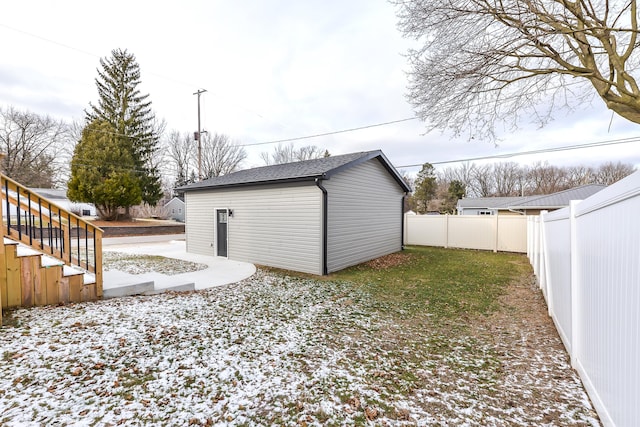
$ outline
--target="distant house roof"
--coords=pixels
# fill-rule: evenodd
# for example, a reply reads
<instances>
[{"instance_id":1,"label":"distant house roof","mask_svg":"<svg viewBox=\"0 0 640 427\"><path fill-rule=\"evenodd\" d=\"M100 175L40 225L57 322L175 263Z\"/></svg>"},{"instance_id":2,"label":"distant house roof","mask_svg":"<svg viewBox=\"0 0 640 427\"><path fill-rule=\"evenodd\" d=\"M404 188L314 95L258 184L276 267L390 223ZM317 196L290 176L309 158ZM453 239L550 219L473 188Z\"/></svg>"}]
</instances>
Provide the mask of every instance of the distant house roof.
<instances>
[{"instance_id":1,"label":"distant house roof","mask_svg":"<svg viewBox=\"0 0 640 427\"><path fill-rule=\"evenodd\" d=\"M522 209L526 208L530 209L535 208L560 208L568 206L571 200L583 200L591 196L606 187L606 185L598 184L588 184L547 195L537 196L530 196L519 202L510 204L508 208L515 209Z\"/></svg>"},{"instance_id":2,"label":"distant house roof","mask_svg":"<svg viewBox=\"0 0 640 427\"><path fill-rule=\"evenodd\" d=\"M523 197L483 197L479 198L464 198L459 200L457 206L463 208L477 208L494 209L505 208L511 204L515 203L527 198Z\"/></svg>"},{"instance_id":3,"label":"distant house roof","mask_svg":"<svg viewBox=\"0 0 640 427\"><path fill-rule=\"evenodd\" d=\"M556 209L568 206L571 200L584 200L607 186L600 184L587 184L547 195L543 195L516 197L493 197L471 198L464 198L459 200L457 206L464 209L471 209L475 208L480 209L506 210L511 209L515 210L522 209Z\"/></svg>"},{"instance_id":4,"label":"distant house roof","mask_svg":"<svg viewBox=\"0 0 640 427\"><path fill-rule=\"evenodd\" d=\"M181 191L188 191L262 184L302 181L321 179L327 179L334 174L372 159L377 158L403 189L404 191L409 192L409 188L397 171L380 150L361 152L283 164L273 165L243 170L218 177L213 177L203 181L177 188Z\"/></svg>"},{"instance_id":5,"label":"distant house roof","mask_svg":"<svg viewBox=\"0 0 640 427\"><path fill-rule=\"evenodd\" d=\"M38 188L30 188L31 191L45 198L50 199L57 199L62 200L67 199L67 189Z\"/></svg>"},{"instance_id":6,"label":"distant house roof","mask_svg":"<svg viewBox=\"0 0 640 427\"><path fill-rule=\"evenodd\" d=\"M163 205L166 206L175 201L179 202L183 204L185 203L184 198L183 196L174 196L168 201Z\"/></svg>"}]
</instances>

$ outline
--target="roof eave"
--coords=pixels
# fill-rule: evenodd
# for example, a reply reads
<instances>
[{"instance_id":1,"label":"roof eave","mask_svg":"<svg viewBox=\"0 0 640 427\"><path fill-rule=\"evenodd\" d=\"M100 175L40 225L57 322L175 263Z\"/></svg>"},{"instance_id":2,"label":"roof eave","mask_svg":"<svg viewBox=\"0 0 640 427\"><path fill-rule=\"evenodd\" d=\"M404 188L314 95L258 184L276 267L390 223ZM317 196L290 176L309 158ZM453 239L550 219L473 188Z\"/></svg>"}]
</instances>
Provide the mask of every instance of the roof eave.
<instances>
[{"instance_id":1,"label":"roof eave","mask_svg":"<svg viewBox=\"0 0 640 427\"><path fill-rule=\"evenodd\" d=\"M201 191L231 188L235 188L253 186L259 186L273 184L280 184L309 181L314 181L317 179L325 179L325 173L320 175L317 175L282 179L262 181L246 182L226 184L193 187L187 186L178 188L175 190L186 192Z\"/></svg>"},{"instance_id":2,"label":"roof eave","mask_svg":"<svg viewBox=\"0 0 640 427\"><path fill-rule=\"evenodd\" d=\"M535 209L560 209L568 206L566 205L563 205L559 206L512 206L507 209L518 209L525 210L530 209L528 210Z\"/></svg>"}]
</instances>

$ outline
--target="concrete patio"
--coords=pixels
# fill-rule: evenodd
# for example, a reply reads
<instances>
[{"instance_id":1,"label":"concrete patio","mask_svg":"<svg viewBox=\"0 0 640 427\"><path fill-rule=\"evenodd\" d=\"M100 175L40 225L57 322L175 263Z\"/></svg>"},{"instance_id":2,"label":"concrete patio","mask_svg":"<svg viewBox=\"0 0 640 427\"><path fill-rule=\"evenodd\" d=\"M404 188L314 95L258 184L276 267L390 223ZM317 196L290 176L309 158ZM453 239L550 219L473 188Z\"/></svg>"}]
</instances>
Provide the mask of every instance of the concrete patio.
<instances>
[{"instance_id":1,"label":"concrete patio","mask_svg":"<svg viewBox=\"0 0 640 427\"><path fill-rule=\"evenodd\" d=\"M148 255L157 255L196 263L207 264L207 268L199 271L169 275L155 272L139 274L132 274L122 271L114 270L104 271L103 276L104 282L103 289L105 298L144 294L152 294L167 291L183 291L204 289L237 282L247 278L254 274L256 269L253 264L242 262L232 261L225 258L187 253L184 234L177 235L162 235L107 238L103 240L103 252L111 251L131 254Z\"/></svg>"}]
</instances>

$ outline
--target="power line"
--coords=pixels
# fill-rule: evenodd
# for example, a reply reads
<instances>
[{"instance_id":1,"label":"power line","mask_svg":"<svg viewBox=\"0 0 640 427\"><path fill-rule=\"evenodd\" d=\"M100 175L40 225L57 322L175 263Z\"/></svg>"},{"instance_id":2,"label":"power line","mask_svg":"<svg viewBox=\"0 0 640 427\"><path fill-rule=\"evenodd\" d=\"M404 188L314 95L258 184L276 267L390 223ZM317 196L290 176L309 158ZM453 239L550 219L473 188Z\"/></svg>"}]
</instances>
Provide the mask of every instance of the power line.
<instances>
[{"instance_id":1,"label":"power line","mask_svg":"<svg viewBox=\"0 0 640 427\"><path fill-rule=\"evenodd\" d=\"M517 157L527 155L538 154L587 148L623 144L640 141L640 137L632 137L628 138L600 141L589 143L571 145L567 146L548 148L543 149L501 154L461 159L432 162L427 162L433 165L438 165L471 161L495 159ZM397 166L397 168L404 168L421 167L424 163L416 164Z\"/></svg>"},{"instance_id":2,"label":"power line","mask_svg":"<svg viewBox=\"0 0 640 427\"><path fill-rule=\"evenodd\" d=\"M237 147L258 146L278 143L289 142L337 134L350 132L389 125L419 119L416 117L411 117L397 120L373 124L352 128L323 133L290 138L284 139L260 142L256 143L238 144L232 144L232 146ZM103 133L121 137L134 138L133 136L123 134L116 132L106 131L99 129L91 129L85 128L87 131Z\"/></svg>"},{"instance_id":3,"label":"power line","mask_svg":"<svg viewBox=\"0 0 640 427\"><path fill-rule=\"evenodd\" d=\"M73 50L89 56L100 58L98 55L66 44L49 39L45 37L41 36L22 30L9 26L3 23L0 23L0 27L1 26L10 30L24 34L34 38L63 47L67 49Z\"/></svg>"},{"instance_id":4,"label":"power line","mask_svg":"<svg viewBox=\"0 0 640 427\"><path fill-rule=\"evenodd\" d=\"M640 137L605 141L582 144L512 153L502 154L436 162L429 162L433 165L437 165L473 161L505 158L562 151L602 146L622 144L640 141ZM234 146L244 147L265 145L279 143L296 141L350 132L399 123L418 119L418 117L411 117L402 119L334 131L304 136L246 144L235 144ZM0 26L41 40L50 43L87 55L94 57L101 58L99 55L41 36L0 23ZM197 87L195 85L159 74L152 72L147 73L177 83L191 87ZM578 84L578 82L567 82L562 85L549 87L546 89L556 89L571 85ZM131 138L131 136L108 131L94 130L96 131ZM422 164L407 165L399 166L399 168L403 168L420 167ZM503 101L517 98L520 95L514 95L500 99ZM495 102L496 101L487 101L476 104L477 106ZM260 117L265 118L257 112L244 108L248 111L251 111Z\"/></svg>"},{"instance_id":5,"label":"power line","mask_svg":"<svg viewBox=\"0 0 640 427\"><path fill-rule=\"evenodd\" d=\"M85 55L97 58L102 59L102 56L96 54L73 46L50 39L46 37L42 36L26 31L12 27L3 23L0 23L0 27L4 27L5 28L40 40L49 43L74 51L81 53ZM145 74L152 75L179 84L192 88L198 86L186 82L151 71L145 71Z\"/></svg>"},{"instance_id":6,"label":"power line","mask_svg":"<svg viewBox=\"0 0 640 427\"><path fill-rule=\"evenodd\" d=\"M248 146L255 146L295 141L337 134L349 132L393 124L403 122L410 121L419 119L417 117L411 117L397 120L374 124L358 127L335 131L292 138L254 143L241 144L237 144L237 146L245 147Z\"/></svg>"},{"instance_id":7,"label":"power line","mask_svg":"<svg viewBox=\"0 0 640 427\"><path fill-rule=\"evenodd\" d=\"M49 43L96 58L102 59L102 56L96 54L67 44L63 43L32 33L12 27L3 23L0 23L0 27L3 27L12 31L20 33L40 40ZM145 75L150 75L190 88L196 88L200 86L182 80L151 71L145 71ZM228 103L252 113L264 120L265 118L263 115L251 109L234 102L226 96L213 92L219 97L226 99Z\"/></svg>"},{"instance_id":8,"label":"power line","mask_svg":"<svg viewBox=\"0 0 640 427\"><path fill-rule=\"evenodd\" d=\"M599 141L588 143L542 149L519 152L477 157L459 159L433 162L428 162L433 165L438 165L471 161L507 158L553 152L565 151L604 146L616 145L636 142L640 142L640 136L632 137L620 139ZM419 167L423 166L424 163L396 166L396 169ZM144 172L146 171L132 168L125 168L118 168L123 171ZM99 167L96 165L91 165L72 161L72 163L79 166L92 167ZM102 164L111 165L117 164L108 162Z\"/></svg>"}]
</instances>

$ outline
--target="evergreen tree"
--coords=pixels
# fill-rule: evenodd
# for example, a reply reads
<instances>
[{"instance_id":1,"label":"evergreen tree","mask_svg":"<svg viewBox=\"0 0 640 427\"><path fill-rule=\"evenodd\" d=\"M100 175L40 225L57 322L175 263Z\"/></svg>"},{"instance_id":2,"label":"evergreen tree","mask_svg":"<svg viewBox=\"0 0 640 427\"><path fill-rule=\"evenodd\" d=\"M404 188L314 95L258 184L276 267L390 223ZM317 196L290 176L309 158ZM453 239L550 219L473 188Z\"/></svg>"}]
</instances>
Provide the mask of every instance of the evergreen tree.
<instances>
[{"instance_id":1,"label":"evergreen tree","mask_svg":"<svg viewBox=\"0 0 640 427\"><path fill-rule=\"evenodd\" d=\"M110 58L100 60L102 69L98 71L96 82L99 98L97 105L90 104L90 108L86 113L86 122L91 123L97 120L108 122L118 135L125 137L122 141L124 146L129 150L133 162L134 178L140 190L143 202L154 205L159 201L162 196L161 182L158 169L152 163L153 156L159 148L160 134L154 125L155 116L151 109L151 102L148 94L142 94L138 88L140 81L140 69L134 55L125 50L114 49ZM128 212L129 206L125 206Z\"/></svg>"},{"instance_id":2,"label":"evergreen tree","mask_svg":"<svg viewBox=\"0 0 640 427\"><path fill-rule=\"evenodd\" d=\"M434 167L429 163L424 163L421 170L418 174L416 180L416 187L413 196L416 206L417 212L424 215L428 210L428 203L435 197L437 189L437 185L435 171Z\"/></svg>"},{"instance_id":3,"label":"evergreen tree","mask_svg":"<svg viewBox=\"0 0 640 427\"><path fill-rule=\"evenodd\" d=\"M454 180L449 183L446 194L442 201L441 208L441 213L455 214L458 200L464 197L465 193L465 187L463 183L458 180Z\"/></svg>"},{"instance_id":4,"label":"evergreen tree","mask_svg":"<svg viewBox=\"0 0 640 427\"><path fill-rule=\"evenodd\" d=\"M455 180L450 182L448 189L448 193L449 197L453 199L457 202L457 200L462 199L466 193L466 189L464 183L458 180Z\"/></svg>"},{"instance_id":5,"label":"evergreen tree","mask_svg":"<svg viewBox=\"0 0 640 427\"><path fill-rule=\"evenodd\" d=\"M87 125L83 131L81 141L76 145L71 166L71 176L68 186L67 195L71 201L94 203L101 219L108 220L113 220L117 219L119 208L139 204L142 199L142 192L135 171L135 162L131 155L128 139L117 133L111 124L103 120L95 120Z\"/></svg>"}]
</instances>

